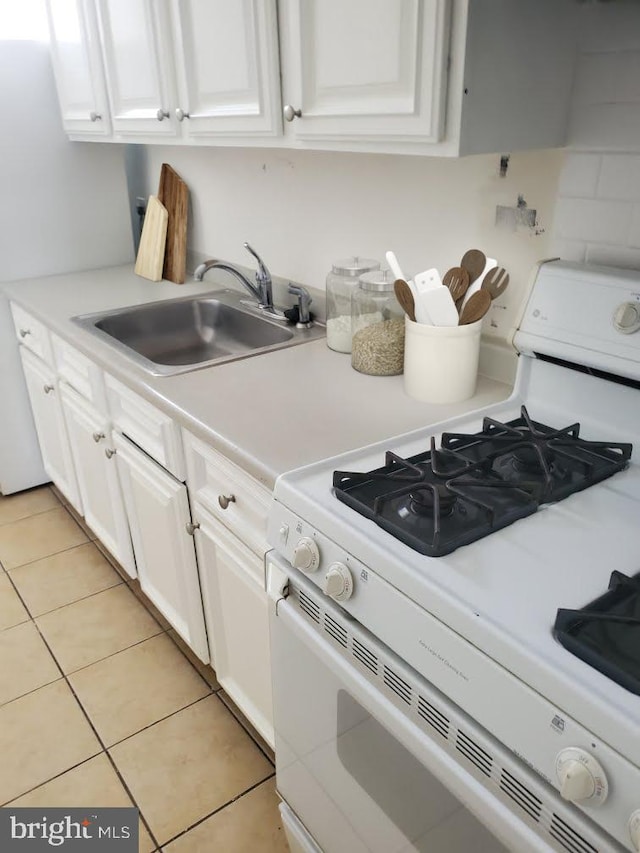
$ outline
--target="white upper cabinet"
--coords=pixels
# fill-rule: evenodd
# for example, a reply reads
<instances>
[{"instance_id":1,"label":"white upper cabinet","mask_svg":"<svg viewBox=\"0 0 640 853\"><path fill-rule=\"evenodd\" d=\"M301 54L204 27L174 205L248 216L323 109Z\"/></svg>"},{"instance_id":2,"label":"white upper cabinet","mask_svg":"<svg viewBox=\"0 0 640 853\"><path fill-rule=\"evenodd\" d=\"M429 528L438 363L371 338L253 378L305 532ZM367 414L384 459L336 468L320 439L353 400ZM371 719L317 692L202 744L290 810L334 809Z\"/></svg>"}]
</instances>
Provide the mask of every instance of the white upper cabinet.
<instances>
[{"instance_id":1,"label":"white upper cabinet","mask_svg":"<svg viewBox=\"0 0 640 853\"><path fill-rule=\"evenodd\" d=\"M49 0L51 7L82 9L79 44L61 51L53 20L54 51L64 56L69 70L57 73L63 112L77 102L90 115L87 74L73 74L74 63L99 67L104 64L113 130L111 140L209 145L257 145L295 148L450 156L555 147L564 145L578 25L576 0L298 0L223 0ZM96 11L101 44L91 39L88 24ZM105 131L108 122L95 121L89 132Z\"/></svg>"},{"instance_id":2,"label":"white upper cabinet","mask_svg":"<svg viewBox=\"0 0 640 853\"><path fill-rule=\"evenodd\" d=\"M295 147L447 156L563 146L574 59L575 2L569 0L351 0L279 0L285 139Z\"/></svg>"},{"instance_id":3,"label":"white upper cabinet","mask_svg":"<svg viewBox=\"0 0 640 853\"><path fill-rule=\"evenodd\" d=\"M154 135L162 138L175 137L179 132L173 109L175 98L171 61L171 45L166 14L166 3L158 0L97 0L97 5L113 127L116 136Z\"/></svg>"},{"instance_id":4,"label":"white upper cabinet","mask_svg":"<svg viewBox=\"0 0 640 853\"><path fill-rule=\"evenodd\" d=\"M192 139L213 134L227 136L274 136L281 133L281 121L277 24L275 0L236 0L232 4L226 0L172 0L175 59L178 94L175 110L178 121L184 121L183 134Z\"/></svg>"},{"instance_id":5,"label":"white upper cabinet","mask_svg":"<svg viewBox=\"0 0 640 853\"><path fill-rule=\"evenodd\" d=\"M307 141L313 140L435 143L441 138L444 124L444 103L450 10L449 0L329 0L286 0L280 5L283 60L284 118L291 122L291 130L296 140Z\"/></svg>"},{"instance_id":6,"label":"white upper cabinet","mask_svg":"<svg viewBox=\"0 0 640 853\"><path fill-rule=\"evenodd\" d=\"M111 129L100 47L94 6L92 0L47 0L47 10L49 19L51 56L60 104L63 127L72 139L77 135L88 138L109 136Z\"/></svg>"}]
</instances>

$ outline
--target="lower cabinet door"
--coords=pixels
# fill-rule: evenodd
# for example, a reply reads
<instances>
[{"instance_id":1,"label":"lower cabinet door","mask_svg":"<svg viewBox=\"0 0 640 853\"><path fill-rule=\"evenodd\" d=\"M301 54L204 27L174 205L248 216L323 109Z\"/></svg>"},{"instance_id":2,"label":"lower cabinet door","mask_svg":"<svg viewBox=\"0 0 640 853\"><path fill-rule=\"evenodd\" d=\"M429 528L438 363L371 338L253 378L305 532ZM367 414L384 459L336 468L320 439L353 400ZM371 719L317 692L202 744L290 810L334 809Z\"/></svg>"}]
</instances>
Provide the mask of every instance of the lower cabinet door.
<instances>
[{"instance_id":1,"label":"lower cabinet door","mask_svg":"<svg viewBox=\"0 0 640 853\"><path fill-rule=\"evenodd\" d=\"M133 545L139 580L143 591L203 662L209 663L209 653L193 538L188 531L191 521L186 487L118 432L113 434L113 441Z\"/></svg>"},{"instance_id":2,"label":"lower cabinet door","mask_svg":"<svg viewBox=\"0 0 640 853\"><path fill-rule=\"evenodd\" d=\"M62 407L59 397L59 387L52 369L21 345L20 354L45 470L54 483L65 496L78 513L83 514L83 510L77 483L73 460Z\"/></svg>"},{"instance_id":3,"label":"lower cabinet door","mask_svg":"<svg viewBox=\"0 0 640 853\"><path fill-rule=\"evenodd\" d=\"M264 584L264 562L196 501L193 508L194 519L199 525L195 535L206 620L212 662L218 681L270 746L274 745L268 610L268 599Z\"/></svg>"},{"instance_id":4,"label":"lower cabinet door","mask_svg":"<svg viewBox=\"0 0 640 853\"><path fill-rule=\"evenodd\" d=\"M108 419L98 411L78 393L64 383L59 383L60 395L70 440L86 522L132 578L136 578L136 570L127 518L120 486Z\"/></svg>"}]
</instances>

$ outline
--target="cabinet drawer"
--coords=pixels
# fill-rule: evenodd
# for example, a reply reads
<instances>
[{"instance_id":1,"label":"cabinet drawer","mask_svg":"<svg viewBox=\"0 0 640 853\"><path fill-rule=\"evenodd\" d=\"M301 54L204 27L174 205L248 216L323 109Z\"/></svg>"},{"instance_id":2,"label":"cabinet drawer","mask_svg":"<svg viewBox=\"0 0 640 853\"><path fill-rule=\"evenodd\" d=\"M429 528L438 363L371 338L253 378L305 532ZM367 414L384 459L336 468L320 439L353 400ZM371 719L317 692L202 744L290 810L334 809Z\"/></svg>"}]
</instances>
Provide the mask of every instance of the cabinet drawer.
<instances>
[{"instance_id":1,"label":"cabinet drawer","mask_svg":"<svg viewBox=\"0 0 640 853\"><path fill-rule=\"evenodd\" d=\"M262 556L268 549L266 538L267 518L272 494L253 478L220 454L186 431L183 431L188 486L192 500L198 500L256 554Z\"/></svg>"},{"instance_id":2,"label":"cabinet drawer","mask_svg":"<svg viewBox=\"0 0 640 853\"><path fill-rule=\"evenodd\" d=\"M114 425L144 451L181 481L185 480L184 464L180 433L180 429L170 417L145 400L136 393L109 375L104 376L109 410Z\"/></svg>"},{"instance_id":3,"label":"cabinet drawer","mask_svg":"<svg viewBox=\"0 0 640 853\"><path fill-rule=\"evenodd\" d=\"M103 414L107 413L106 395L102 370L93 362L73 347L51 332L51 340L54 358L59 377L63 379Z\"/></svg>"},{"instance_id":4,"label":"cabinet drawer","mask_svg":"<svg viewBox=\"0 0 640 853\"><path fill-rule=\"evenodd\" d=\"M54 364L50 338L47 327L19 306L12 302L11 309L17 337L20 343L37 355L50 366Z\"/></svg>"}]
</instances>

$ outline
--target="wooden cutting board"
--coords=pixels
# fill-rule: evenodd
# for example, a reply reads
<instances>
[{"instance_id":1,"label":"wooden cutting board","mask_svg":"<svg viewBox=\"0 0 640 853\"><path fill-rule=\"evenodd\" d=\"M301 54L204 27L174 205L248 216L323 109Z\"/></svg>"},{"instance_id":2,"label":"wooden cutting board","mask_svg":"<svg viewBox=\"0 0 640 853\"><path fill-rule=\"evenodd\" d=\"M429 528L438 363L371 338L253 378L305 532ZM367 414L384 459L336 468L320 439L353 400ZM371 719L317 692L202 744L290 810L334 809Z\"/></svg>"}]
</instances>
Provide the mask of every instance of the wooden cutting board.
<instances>
[{"instance_id":1,"label":"wooden cutting board","mask_svg":"<svg viewBox=\"0 0 640 853\"><path fill-rule=\"evenodd\" d=\"M160 281L163 276L163 267L167 234L168 216L168 211L156 196L151 195L148 200L141 237L134 269L136 274L153 281Z\"/></svg>"},{"instance_id":2,"label":"wooden cutting board","mask_svg":"<svg viewBox=\"0 0 640 853\"><path fill-rule=\"evenodd\" d=\"M186 272L188 194L188 186L166 162L162 166L158 194L158 199L166 208L168 212L168 225L163 272L163 278L178 284L184 283Z\"/></svg>"}]
</instances>

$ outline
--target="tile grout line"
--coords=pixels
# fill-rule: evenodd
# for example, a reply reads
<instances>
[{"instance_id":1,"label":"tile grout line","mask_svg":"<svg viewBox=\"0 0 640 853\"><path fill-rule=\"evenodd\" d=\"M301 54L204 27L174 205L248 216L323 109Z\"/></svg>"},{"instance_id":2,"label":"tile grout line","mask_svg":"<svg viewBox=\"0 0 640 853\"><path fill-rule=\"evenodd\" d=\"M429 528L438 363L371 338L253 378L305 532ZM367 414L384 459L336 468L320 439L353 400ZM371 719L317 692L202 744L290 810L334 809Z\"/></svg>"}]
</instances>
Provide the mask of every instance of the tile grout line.
<instances>
[{"instance_id":1,"label":"tile grout line","mask_svg":"<svg viewBox=\"0 0 640 853\"><path fill-rule=\"evenodd\" d=\"M75 548L89 544L94 544L91 540L87 539L87 541L78 543L69 547L60 549L59 551L55 551L42 557L37 558L18 565L7 568L6 565L2 564L5 571L8 575L12 571L27 566L31 565L45 559L62 554L75 549Z\"/></svg>"},{"instance_id":2,"label":"tile grout line","mask_svg":"<svg viewBox=\"0 0 640 853\"><path fill-rule=\"evenodd\" d=\"M53 608L47 611L33 615L28 611L30 619L34 621L42 617L47 616L60 610L68 606L88 600L102 593L110 590L122 584L122 581L118 580L118 582L112 585L105 588L73 600L66 603ZM7 573L13 582L10 572ZM11 627L16 627L14 626L8 626ZM7 629L1 629L4 630L9 630ZM15 582L14 587L15 589Z\"/></svg>"},{"instance_id":3,"label":"tile grout line","mask_svg":"<svg viewBox=\"0 0 640 853\"><path fill-rule=\"evenodd\" d=\"M273 767L274 763L271 757L267 754L262 746L243 722L222 698L219 693L225 691L222 687L220 691L214 691L214 694L217 698L250 738L263 755ZM229 697L230 701L232 702L231 698Z\"/></svg>"},{"instance_id":4,"label":"tile grout line","mask_svg":"<svg viewBox=\"0 0 640 853\"><path fill-rule=\"evenodd\" d=\"M253 791L261 785L275 777L275 771L274 771L233 798L198 820L180 832L163 843L163 847L172 843L212 817L231 805L240 800L245 796Z\"/></svg>"}]
</instances>

